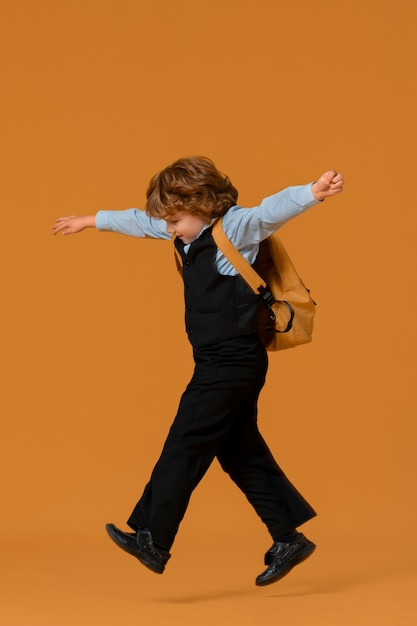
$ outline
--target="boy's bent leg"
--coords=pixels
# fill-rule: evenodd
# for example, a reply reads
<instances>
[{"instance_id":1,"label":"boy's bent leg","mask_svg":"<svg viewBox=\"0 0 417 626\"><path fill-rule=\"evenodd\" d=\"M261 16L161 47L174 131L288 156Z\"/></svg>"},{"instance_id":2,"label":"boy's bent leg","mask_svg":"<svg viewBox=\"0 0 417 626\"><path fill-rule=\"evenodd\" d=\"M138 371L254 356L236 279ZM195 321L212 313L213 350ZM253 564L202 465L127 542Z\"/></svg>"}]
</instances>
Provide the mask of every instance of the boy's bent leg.
<instances>
[{"instance_id":1,"label":"boy's bent leg","mask_svg":"<svg viewBox=\"0 0 417 626\"><path fill-rule=\"evenodd\" d=\"M169 552L188 504L192 492L204 475L216 455L232 425L241 395L245 395L254 385L253 381L255 368L239 365L237 374L232 377L230 369L226 378L214 368L209 377L202 376L198 370L182 396L177 415L169 433L161 455L141 498L134 509L128 521L129 526L134 530L142 528L150 528L154 543Z\"/></svg>"},{"instance_id":2,"label":"boy's bent leg","mask_svg":"<svg viewBox=\"0 0 417 626\"><path fill-rule=\"evenodd\" d=\"M265 523L272 537L276 541L280 536L293 530L316 515L314 510L289 480L277 463L258 429L256 418L256 406L257 398L256 394L243 398L233 425L219 451L217 457L222 467L243 492L259 516Z\"/></svg>"}]
</instances>

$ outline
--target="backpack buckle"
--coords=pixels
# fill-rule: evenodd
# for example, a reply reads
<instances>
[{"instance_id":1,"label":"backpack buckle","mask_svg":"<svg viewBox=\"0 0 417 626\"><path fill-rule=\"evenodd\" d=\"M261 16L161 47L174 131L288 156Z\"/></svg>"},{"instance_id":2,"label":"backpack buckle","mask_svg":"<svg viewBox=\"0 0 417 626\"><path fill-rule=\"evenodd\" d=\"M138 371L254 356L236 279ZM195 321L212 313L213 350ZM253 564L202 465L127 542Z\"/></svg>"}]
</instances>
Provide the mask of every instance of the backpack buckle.
<instances>
[{"instance_id":1,"label":"backpack buckle","mask_svg":"<svg viewBox=\"0 0 417 626\"><path fill-rule=\"evenodd\" d=\"M262 286L258 288L258 289L263 301L268 308L272 307L273 304L275 304L276 300L267 286L265 287Z\"/></svg>"}]
</instances>

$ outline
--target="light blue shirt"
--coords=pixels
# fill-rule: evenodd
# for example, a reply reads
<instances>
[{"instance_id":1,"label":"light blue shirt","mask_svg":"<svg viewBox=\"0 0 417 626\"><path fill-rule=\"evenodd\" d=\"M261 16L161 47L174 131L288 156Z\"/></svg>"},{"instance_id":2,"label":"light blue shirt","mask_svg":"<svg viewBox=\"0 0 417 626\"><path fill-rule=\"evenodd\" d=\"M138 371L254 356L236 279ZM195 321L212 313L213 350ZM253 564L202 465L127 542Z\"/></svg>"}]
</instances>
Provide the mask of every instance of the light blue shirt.
<instances>
[{"instance_id":1,"label":"light blue shirt","mask_svg":"<svg viewBox=\"0 0 417 626\"><path fill-rule=\"evenodd\" d=\"M288 221L313 206L319 203L312 195L311 184L300 186L292 186L264 199L259 206L251 208L244 208L239 205L232 206L223 217L223 228L225 233L234 245L251 264L255 261L259 250L259 243L281 227ZM167 232L167 223L162 219L158 219L148 216L145 211L134 209L129 209L118 211L99 211L96 215L96 229L103 231L110 231L142 238L171 239L171 234ZM236 275L237 271L218 249L216 260L217 270L224 275ZM190 244L184 248L187 253Z\"/></svg>"}]
</instances>

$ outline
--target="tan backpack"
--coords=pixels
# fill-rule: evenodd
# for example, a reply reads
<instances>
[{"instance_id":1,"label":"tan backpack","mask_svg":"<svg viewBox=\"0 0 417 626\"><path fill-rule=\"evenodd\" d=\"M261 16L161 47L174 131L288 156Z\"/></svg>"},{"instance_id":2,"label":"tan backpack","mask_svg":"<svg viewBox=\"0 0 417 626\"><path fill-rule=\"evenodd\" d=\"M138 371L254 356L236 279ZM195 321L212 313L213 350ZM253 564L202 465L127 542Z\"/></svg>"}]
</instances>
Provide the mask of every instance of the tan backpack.
<instances>
[{"instance_id":1,"label":"tan backpack","mask_svg":"<svg viewBox=\"0 0 417 626\"><path fill-rule=\"evenodd\" d=\"M258 323L259 334L268 351L275 351L294 347L311 342L316 305L309 292L298 275L282 243L275 232L261 243L258 259L258 274L240 253L226 236L222 227L222 219L218 219L212 230L213 237L217 246L255 293L261 295Z\"/></svg>"}]
</instances>

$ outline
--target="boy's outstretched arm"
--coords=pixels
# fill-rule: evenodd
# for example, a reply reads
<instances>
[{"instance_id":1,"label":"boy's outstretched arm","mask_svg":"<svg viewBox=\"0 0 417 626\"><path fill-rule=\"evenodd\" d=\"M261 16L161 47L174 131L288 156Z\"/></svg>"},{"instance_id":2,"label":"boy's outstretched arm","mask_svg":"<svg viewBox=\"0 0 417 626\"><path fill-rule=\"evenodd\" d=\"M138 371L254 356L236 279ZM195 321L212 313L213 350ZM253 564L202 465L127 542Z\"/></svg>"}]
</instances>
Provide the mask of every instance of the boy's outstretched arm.
<instances>
[{"instance_id":1,"label":"boy's outstretched arm","mask_svg":"<svg viewBox=\"0 0 417 626\"><path fill-rule=\"evenodd\" d=\"M312 192L315 198L320 201L324 200L325 198L333 196L343 191L344 182L343 175L333 170L329 170L321 175L319 179L312 185Z\"/></svg>"},{"instance_id":2,"label":"boy's outstretched arm","mask_svg":"<svg viewBox=\"0 0 417 626\"><path fill-rule=\"evenodd\" d=\"M96 228L96 221L95 214L91 216L71 216L59 218L56 221L52 229L53 231L53 236L60 232L63 235L74 234L82 231L87 228Z\"/></svg>"}]
</instances>

